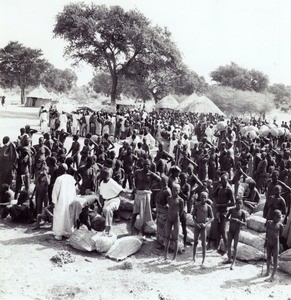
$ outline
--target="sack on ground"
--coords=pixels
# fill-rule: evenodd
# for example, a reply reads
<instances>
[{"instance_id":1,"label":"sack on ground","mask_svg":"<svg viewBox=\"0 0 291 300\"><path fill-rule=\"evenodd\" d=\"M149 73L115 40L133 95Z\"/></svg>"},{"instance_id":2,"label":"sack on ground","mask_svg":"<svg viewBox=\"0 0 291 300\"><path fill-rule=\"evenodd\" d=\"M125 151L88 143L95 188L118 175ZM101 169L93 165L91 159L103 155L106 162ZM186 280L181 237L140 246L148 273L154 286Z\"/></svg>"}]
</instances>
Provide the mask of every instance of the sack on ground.
<instances>
[{"instance_id":1,"label":"sack on ground","mask_svg":"<svg viewBox=\"0 0 291 300\"><path fill-rule=\"evenodd\" d=\"M114 235L109 236L103 233L96 233L92 238L92 239L95 243L95 247L97 252L104 253L108 251L112 246L117 239L117 237L118 236Z\"/></svg>"},{"instance_id":2,"label":"sack on ground","mask_svg":"<svg viewBox=\"0 0 291 300\"><path fill-rule=\"evenodd\" d=\"M291 275L291 261L288 261L280 260L278 266L279 264L279 269Z\"/></svg>"},{"instance_id":3,"label":"sack on ground","mask_svg":"<svg viewBox=\"0 0 291 300\"><path fill-rule=\"evenodd\" d=\"M187 243L191 243L194 242L194 234L192 230L188 228L186 228L187 232L187 237L186 241ZM183 237L184 237L182 229L182 227L180 224L179 229L179 240L183 241Z\"/></svg>"},{"instance_id":4,"label":"sack on ground","mask_svg":"<svg viewBox=\"0 0 291 300\"><path fill-rule=\"evenodd\" d=\"M260 236L256 231L252 232L244 230L241 230L239 237L239 242L253 247L262 252L264 251L264 245L265 241L264 237Z\"/></svg>"},{"instance_id":5,"label":"sack on ground","mask_svg":"<svg viewBox=\"0 0 291 300\"><path fill-rule=\"evenodd\" d=\"M246 244L238 243L237 255L237 259L238 259L242 261L255 261L264 259L264 253L255 248Z\"/></svg>"},{"instance_id":6,"label":"sack on ground","mask_svg":"<svg viewBox=\"0 0 291 300\"><path fill-rule=\"evenodd\" d=\"M265 228L266 219L262 217L253 215L251 215L247 220L247 227L254 230L258 232L266 232L266 226Z\"/></svg>"},{"instance_id":7,"label":"sack on ground","mask_svg":"<svg viewBox=\"0 0 291 300\"><path fill-rule=\"evenodd\" d=\"M157 230L157 226L155 222L153 221L147 221L149 222L145 223L144 228L144 230L143 228L145 234L156 234ZM142 226L142 223L139 217L139 215L136 220L135 225L134 225L136 229L140 231Z\"/></svg>"},{"instance_id":8,"label":"sack on ground","mask_svg":"<svg viewBox=\"0 0 291 300\"><path fill-rule=\"evenodd\" d=\"M291 249L289 249L280 254L280 260L283 261L290 261L290 265L291 263Z\"/></svg>"},{"instance_id":9,"label":"sack on ground","mask_svg":"<svg viewBox=\"0 0 291 300\"><path fill-rule=\"evenodd\" d=\"M254 216L258 216L263 217L263 211L258 211L253 214Z\"/></svg>"},{"instance_id":10,"label":"sack on ground","mask_svg":"<svg viewBox=\"0 0 291 300\"><path fill-rule=\"evenodd\" d=\"M253 247L239 242L237 248L237 259L243 261L255 261L262 260L264 259L264 255L263 252L262 252L257 249ZM221 241L219 246L219 250L226 252L223 241Z\"/></svg>"},{"instance_id":11,"label":"sack on ground","mask_svg":"<svg viewBox=\"0 0 291 300\"><path fill-rule=\"evenodd\" d=\"M92 239L95 233L84 228L81 228L73 232L68 241L70 245L74 248L78 250L85 251L89 251L87 252L94 251L95 249L95 243Z\"/></svg>"},{"instance_id":12,"label":"sack on ground","mask_svg":"<svg viewBox=\"0 0 291 300\"><path fill-rule=\"evenodd\" d=\"M124 237L116 240L116 241L109 250L106 254L106 257L117 260L122 260L131 255L139 251L142 245L142 238L138 236L127 236L129 237Z\"/></svg>"}]
</instances>

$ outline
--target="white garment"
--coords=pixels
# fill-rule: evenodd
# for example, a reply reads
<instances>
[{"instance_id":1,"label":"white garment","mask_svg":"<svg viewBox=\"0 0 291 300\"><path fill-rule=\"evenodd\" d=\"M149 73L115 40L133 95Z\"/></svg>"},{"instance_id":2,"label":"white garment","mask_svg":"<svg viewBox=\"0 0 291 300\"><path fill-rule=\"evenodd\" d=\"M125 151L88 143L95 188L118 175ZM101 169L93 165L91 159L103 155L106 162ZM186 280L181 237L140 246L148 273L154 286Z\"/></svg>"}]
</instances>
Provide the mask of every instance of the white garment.
<instances>
[{"instance_id":1,"label":"white garment","mask_svg":"<svg viewBox=\"0 0 291 300\"><path fill-rule=\"evenodd\" d=\"M40 121L41 131L43 134L49 132L48 123L47 113L46 112L42 112L44 113L41 113L40 117Z\"/></svg>"},{"instance_id":2,"label":"white garment","mask_svg":"<svg viewBox=\"0 0 291 300\"><path fill-rule=\"evenodd\" d=\"M188 124L184 124L182 131L182 132L188 136L189 138L190 132L190 128Z\"/></svg>"},{"instance_id":3,"label":"white garment","mask_svg":"<svg viewBox=\"0 0 291 300\"><path fill-rule=\"evenodd\" d=\"M53 218L53 231L56 236L67 236L71 234L73 230L73 225L70 217L69 204L75 200L76 196L75 181L71 175L65 174L57 178L55 182L52 194L52 201L55 205L54 209Z\"/></svg>"},{"instance_id":4,"label":"white garment","mask_svg":"<svg viewBox=\"0 0 291 300\"><path fill-rule=\"evenodd\" d=\"M103 181L101 181L100 186L100 194L106 201L106 199L110 199L118 196L123 189L121 185L119 185L116 181L111 178L106 183Z\"/></svg>"},{"instance_id":5,"label":"white garment","mask_svg":"<svg viewBox=\"0 0 291 300\"><path fill-rule=\"evenodd\" d=\"M122 119L120 131L121 129L121 132L124 132L125 130L125 125L124 127L125 119Z\"/></svg>"},{"instance_id":6,"label":"white garment","mask_svg":"<svg viewBox=\"0 0 291 300\"><path fill-rule=\"evenodd\" d=\"M64 131L67 131L67 122L68 120L66 114L61 114L59 117L60 125L58 129L60 132L63 128Z\"/></svg>"},{"instance_id":7,"label":"white garment","mask_svg":"<svg viewBox=\"0 0 291 300\"><path fill-rule=\"evenodd\" d=\"M172 137L169 144L169 153L170 155L174 155L174 151L173 153L174 148L177 144L178 143L178 139L173 140Z\"/></svg>"},{"instance_id":8,"label":"white garment","mask_svg":"<svg viewBox=\"0 0 291 300\"><path fill-rule=\"evenodd\" d=\"M114 211L118 209L120 204L120 200L118 196L123 189L121 185L119 185L116 181L111 178L107 182L101 181L100 186L100 194L106 201L104 202L103 213L105 217L105 226L112 226L113 214Z\"/></svg>"},{"instance_id":9,"label":"white garment","mask_svg":"<svg viewBox=\"0 0 291 300\"><path fill-rule=\"evenodd\" d=\"M78 128L78 123L79 125L78 119L78 115L74 113L72 115L72 133L73 135L77 134Z\"/></svg>"},{"instance_id":10,"label":"white garment","mask_svg":"<svg viewBox=\"0 0 291 300\"><path fill-rule=\"evenodd\" d=\"M89 122L90 120L90 115L86 115L85 118L87 129L90 128Z\"/></svg>"},{"instance_id":11,"label":"white garment","mask_svg":"<svg viewBox=\"0 0 291 300\"><path fill-rule=\"evenodd\" d=\"M182 145L186 145L187 147L187 151L190 155L191 153L191 147L190 140L188 139L184 139L183 137L182 141Z\"/></svg>"},{"instance_id":12,"label":"white garment","mask_svg":"<svg viewBox=\"0 0 291 300\"><path fill-rule=\"evenodd\" d=\"M151 149L155 147L155 140L153 136L149 133L143 137L147 139L146 140L147 146L148 144Z\"/></svg>"},{"instance_id":13,"label":"white garment","mask_svg":"<svg viewBox=\"0 0 291 300\"><path fill-rule=\"evenodd\" d=\"M214 130L213 126L212 128L209 126L208 126L205 131L205 133L207 137L207 139L211 142L213 142L214 138Z\"/></svg>"}]
</instances>

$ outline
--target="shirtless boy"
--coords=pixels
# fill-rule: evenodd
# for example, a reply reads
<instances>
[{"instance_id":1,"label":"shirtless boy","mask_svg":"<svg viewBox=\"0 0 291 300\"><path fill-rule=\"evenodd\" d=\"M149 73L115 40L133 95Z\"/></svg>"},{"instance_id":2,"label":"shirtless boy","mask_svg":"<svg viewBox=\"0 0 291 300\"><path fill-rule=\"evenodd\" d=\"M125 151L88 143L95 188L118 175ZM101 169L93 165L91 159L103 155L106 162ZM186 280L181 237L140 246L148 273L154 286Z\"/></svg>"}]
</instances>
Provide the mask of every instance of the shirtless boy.
<instances>
[{"instance_id":1,"label":"shirtless boy","mask_svg":"<svg viewBox=\"0 0 291 300\"><path fill-rule=\"evenodd\" d=\"M243 203L241 199L236 200L236 206L228 211L226 218L228 220L230 220L230 224L228 234L227 252L228 258L224 263L226 264L231 262L231 266L230 268L232 271L235 264L237 252L237 247L239 239L240 230L242 225L246 225L246 217L245 213L241 208ZM231 249L232 241L234 241L233 248L233 260L231 260Z\"/></svg>"},{"instance_id":2,"label":"shirtless boy","mask_svg":"<svg viewBox=\"0 0 291 300\"><path fill-rule=\"evenodd\" d=\"M204 264L206 253L206 226L212 222L214 218L211 206L207 204L208 194L207 192L201 192L200 196L200 200L194 207L193 215L194 225L195 223L194 231L194 235L193 256L193 260L195 263L196 257L196 253L198 242L199 236L201 236L202 248L202 262L201 267L204 268Z\"/></svg>"},{"instance_id":3,"label":"shirtless boy","mask_svg":"<svg viewBox=\"0 0 291 300\"><path fill-rule=\"evenodd\" d=\"M276 209L273 214L273 220L268 220L266 224L266 241L264 246L266 247L267 257L267 271L265 275L265 276L269 276L270 275L270 271L271 259L273 255L273 270L270 278L267 279L267 281L273 282L275 278L275 276L277 269L278 264L279 246L279 239L282 234L283 230L283 225L281 222L282 218L282 214L280 210Z\"/></svg>"},{"instance_id":4,"label":"shirtless boy","mask_svg":"<svg viewBox=\"0 0 291 300\"><path fill-rule=\"evenodd\" d=\"M170 236L175 243L173 261L176 261L178 250L178 242L179 230L180 216L183 212L184 207L184 203L183 199L179 197L180 189L180 185L174 183L172 187L172 196L167 199L168 204L168 208L166 226L166 236L165 253L164 257L166 261L169 248L170 240ZM171 237L171 233L172 231L172 235ZM173 227L173 232L172 230Z\"/></svg>"}]
</instances>

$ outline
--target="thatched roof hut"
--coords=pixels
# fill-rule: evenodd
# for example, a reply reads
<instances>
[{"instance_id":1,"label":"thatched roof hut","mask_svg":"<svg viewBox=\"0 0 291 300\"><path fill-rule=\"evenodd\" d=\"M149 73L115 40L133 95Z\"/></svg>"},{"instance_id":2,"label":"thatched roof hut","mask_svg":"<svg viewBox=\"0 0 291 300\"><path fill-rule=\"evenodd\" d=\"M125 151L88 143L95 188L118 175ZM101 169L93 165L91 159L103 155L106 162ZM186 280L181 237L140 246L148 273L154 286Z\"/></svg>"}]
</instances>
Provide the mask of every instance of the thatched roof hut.
<instances>
[{"instance_id":1,"label":"thatched roof hut","mask_svg":"<svg viewBox=\"0 0 291 300\"><path fill-rule=\"evenodd\" d=\"M176 108L176 110L183 111L184 111L184 109L190 105L190 104L200 98L199 97L199 96L195 93L187 97L180 103L179 104Z\"/></svg>"},{"instance_id":2,"label":"thatched roof hut","mask_svg":"<svg viewBox=\"0 0 291 300\"><path fill-rule=\"evenodd\" d=\"M51 103L52 97L48 91L41 85L39 85L39 86L31 91L26 97L26 106L41 107L43 104L44 106Z\"/></svg>"},{"instance_id":3,"label":"thatched roof hut","mask_svg":"<svg viewBox=\"0 0 291 300\"><path fill-rule=\"evenodd\" d=\"M135 108L136 106L136 104L134 100L132 99L122 99L120 100L116 100L116 109L119 110L124 109L128 109Z\"/></svg>"},{"instance_id":4,"label":"thatched roof hut","mask_svg":"<svg viewBox=\"0 0 291 300\"><path fill-rule=\"evenodd\" d=\"M177 109L176 108L179 104L175 98L171 95L169 95L163 98L155 105L155 109L173 110Z\"/></svg>"},{"instance_id":5,"label":"thatched roof hut","mask_svg":"<svg viewBox=\"0 0 291 300\"><path fill-rule=\"evenodd\" d=\"M192 95L188 97L193 101L189 101L189 104L185 107L184 107L182 111L186 112L201 113L206 114L210 113L215 114L224 115L224 114L209 98L205 96L197 97L192 97ZM185 101L188 99L186 98L184 101Z\"/></svg>"}]
</instances>

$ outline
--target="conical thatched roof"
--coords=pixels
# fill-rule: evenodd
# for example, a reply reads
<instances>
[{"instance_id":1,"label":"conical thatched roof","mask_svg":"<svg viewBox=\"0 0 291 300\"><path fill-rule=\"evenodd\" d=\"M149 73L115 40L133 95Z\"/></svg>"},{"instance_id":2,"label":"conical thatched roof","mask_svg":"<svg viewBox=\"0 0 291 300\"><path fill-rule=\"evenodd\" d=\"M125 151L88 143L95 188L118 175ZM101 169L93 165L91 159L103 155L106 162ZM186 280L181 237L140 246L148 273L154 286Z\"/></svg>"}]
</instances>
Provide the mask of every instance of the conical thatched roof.
<instances>
[{"instance_id":1,"label":"conical thatched roof","mask_svg":"<svg viewBox=\"0 0 291 300\"><path fill-rule=\"evenodd\" d=\"M208 114L209 113L223 115L225 114L210 100L210 99L205 96L201 96L203 97L199 97L192 99L194 100L184 108L183 111L187 112L200 113ZM187 99L183 100L186 101Z\"/></svg>"},{"instance_id":2,"label":"conical thatched roof","mask_svg":"<svg viewBox=\"0 0 291 300\"><path fill-rule=\"evenodd\" d=\"M26 97L29 98L29 97L33 98L44 99L52 99L52 97L46 89L41 85L38 86L38 87L33 90L29 93L28 94Z\"/></svg>"},{"instance_id":3,"label":"conical thatched roof","mask_svg":"<svg viewBox=\"0 0 291 300\"><path fill-rule=\"evenodd\" d=\"M194 101L195 101L200 98L199 97L199 96L195 94L193 94L191 95L186 98L177 106L176 110L178 110L182 111Z\"/></svg>"},{"instance_id":4,"label":"conical thatched roof","mask_svg":"<svg viewBox=\"0 0 291 300\"><path fill-rule=\"evenodd\" d=\"M51 98L53 101L57 101L59 97L56 93L52 92L50 94Z\"/></svg>"},{"instance_id":5,"label":"conical thatched roof","mask_svg":"<svg viewBox=\"0 0 291 300\"><path fill-rule=\"evenodd\" d=\"M156 109L172 109L175 110L179 103L177 101L172 95L168 95L159 101L155 106Z\"/></svg>"}]
</instances>

